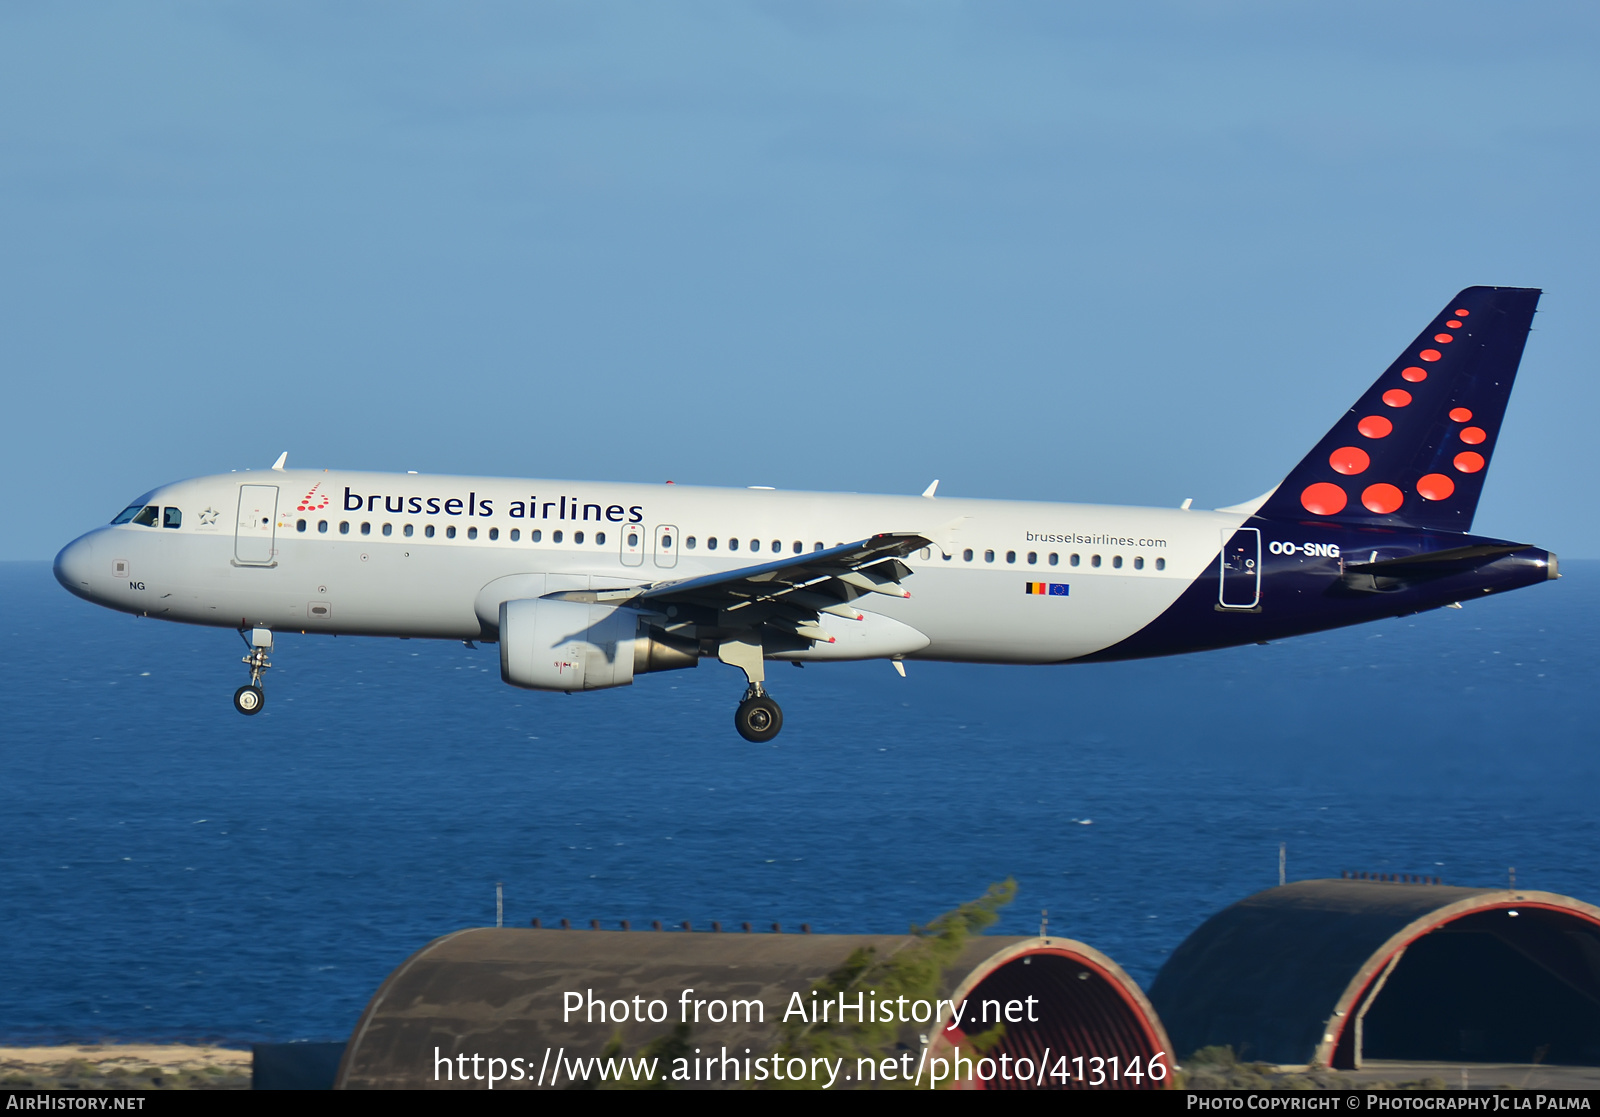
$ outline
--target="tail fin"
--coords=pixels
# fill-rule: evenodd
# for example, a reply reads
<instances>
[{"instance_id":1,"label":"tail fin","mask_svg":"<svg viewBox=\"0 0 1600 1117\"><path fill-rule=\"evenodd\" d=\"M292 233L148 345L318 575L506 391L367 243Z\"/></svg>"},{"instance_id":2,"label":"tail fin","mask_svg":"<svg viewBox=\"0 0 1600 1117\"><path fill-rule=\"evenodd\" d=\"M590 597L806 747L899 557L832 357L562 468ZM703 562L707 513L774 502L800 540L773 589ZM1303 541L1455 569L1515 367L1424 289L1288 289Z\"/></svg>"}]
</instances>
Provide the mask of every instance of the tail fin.
<instances>
[{"instance_id":1,"label":"tail fin","mask_svg":"<svg viewBox=\"0 0 1600 1117\"><path fill-rule=\"evenodd\" d=\"M1262 504L1259 516L1369 523L1468 533L1539 297L1539 289L1479 287L1461 291Z\"/></svg>"}]
</instances>

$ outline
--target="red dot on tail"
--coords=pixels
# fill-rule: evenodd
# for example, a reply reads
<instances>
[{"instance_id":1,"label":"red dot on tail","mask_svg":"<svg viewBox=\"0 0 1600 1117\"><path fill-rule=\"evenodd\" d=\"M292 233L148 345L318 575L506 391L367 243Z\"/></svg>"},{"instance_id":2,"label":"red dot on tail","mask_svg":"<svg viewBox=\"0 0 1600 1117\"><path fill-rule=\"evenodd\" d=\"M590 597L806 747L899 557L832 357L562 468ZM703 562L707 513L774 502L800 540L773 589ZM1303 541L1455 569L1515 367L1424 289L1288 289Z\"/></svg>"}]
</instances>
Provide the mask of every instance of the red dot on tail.
<instances>
[{"instance_id":1,"label":"red dot on tail","mask_svg":"<svg viewBox=\"0 0 1600 1117\"><path fill-rule=\"evenodd\" d=\"M1386 437L1393 429L1393 423L1385 417L1375 415L1363 418L1358 424L1357 429L1365 437L1375 439Z\"/></svg>"},{"instance_id":2,"label":"red dot on tail","mask_svg":"<svg viewBox=\"0 0 1600 1117\"><path fill-rule=\"evenodd\" d=\"M1434 339L1437 343L1446 344L1453 342L1453 336L1449 334L1441 333L1435 335Z\"/></svg>"},{"instance_id":3,"label":"red dot on tail","mask_svg":"<svg viewBox=\"0 0 1600 1117\"><path fill-rule=\"evenodd\" d=\"M1486 463L1482 455L1471 451L1466 451L1456 455L1453 461L1454 467L1458 470L1465 473L1475 473L1482 470Z\"/></svg>"},{"instance_id":4,"label":"red dot on tail","mask_svg":"<svg viewBox=\"0 0 1600 1117\"><path fill-rule=\"evenodd\" d=\"M1386 483L1379 483L1367 487L1362 494L1362 503L1369 510L1378 514L1389 514L1399 509L1403 502L1403 493L1396 486Z\"/></svg>"},{"instance_id":5,"label":"red dot on tail","mask_svg":"<svg viewBox=\"0 0 1600 1117\"><path fill-rule=\"evenodd\" d=\"M1459 422L1469 422L1472 418L1473 414L1469 409L1462 407L1453 408L1449 413L1449 417L1452 421Z\"/></svg>"},{"instance_id":6,"label":"red dot on tail","mask_svg":"<svg viewBox=\"0 0 1600 1117\"><path fill-rule=\"evenodd\" d=\"M1348 502L1347 494L1337 485L1326 482L1319 482L1307 487L1303 492L1301 499L1303 507L1314 515L1335 515L1344 509Z\"/></svg>"},{"instance_id":7,"label":"red dot on tail","mask_svg":"<svg viewBox=\"0 0 1600 1117\"><path fill-rule=\"evenodd\" d=\"M1464 428L1460 433L1461 440L1470 445L1476 445L1480 444L1486 440L1486 432L1481 428L1475 426Z\"/></svg>"},{"instance_id":8,"label":"red dot on tail","mask_svg":"<svg viewBox=\"0 0 1600 1117\"><path fill-rule=\"evenodd\" d=\"M1419 383L1425 380L1428 374L1425 370L1419 367L1413 366L1402 370L1402 378L1409 382L1415 383Z\"/></svg>"},{"instance_id":9,"label":"red dot on tail","mask_svg":"<svg viewBox=\"0 0 1600 1117\"><path fill-rule=\"evenodd\" d=\"M1383 394L1382 399L1385 404L1391 407L1399 408L1407 406L1412 402L1412 394L1402 389L1391 389Z\"/></svg>"},{"instance_id":10,"label":"red dot on tail","mask_svg":"<svg viewBox=\"0 0 1600 1117\"><path fill-rule=\"evenodd\" d=\"M1456 309L1453 313L1458 317L1466 317L1471 313L1465 309Z\"/></svg>"},{"instance_id":11,"label":"red dot on tail","mask_svg":"<svg viewBox=\"0 0 1600 1117\"><path fill-rule=\"evenodd\" d=\"M1425 499L1431 501L1440 501L1446 499L1454 493L1455 484L1452 479L1445 475L1437 473L1431 473L1420 478L1417 484L1417 492Z\"/></svg>"},{"instance_id":12,"label":"red dot on tail","mask_svg":"<svg viewBox=\"0 0 1600 1117\"><path fill-rule=\"evenodd\" d=\"M1330 465L1336 472L1346 475L1355 475L1365 471L1370 464L1370 456L1358 447L1348 446L1337 449L1330 454L1329 461Z\"/></svg>"},{"instance_id":13,"label":"red dot on tail","mask_svg":"<svg viewBox=\"0 0 1600 1117\"><path fill-rule=\"evenodd\" d=\"M1462 324L1459 320L1452 319L1446 322L1446 327L1453 329L1459 329Z\"/></svg>"},{"instance_id":14,"label":"red dot on tail","mask_svg":"<svg viewBox=\"0 0 1600 1117\"><path fill-rule=\"evenodd\" d=\"M1439 350L1431 349L1424 349L1419 354L1420 359L1430 362L1441 360L1442 354Z\"/></svg>"}]
</instances>

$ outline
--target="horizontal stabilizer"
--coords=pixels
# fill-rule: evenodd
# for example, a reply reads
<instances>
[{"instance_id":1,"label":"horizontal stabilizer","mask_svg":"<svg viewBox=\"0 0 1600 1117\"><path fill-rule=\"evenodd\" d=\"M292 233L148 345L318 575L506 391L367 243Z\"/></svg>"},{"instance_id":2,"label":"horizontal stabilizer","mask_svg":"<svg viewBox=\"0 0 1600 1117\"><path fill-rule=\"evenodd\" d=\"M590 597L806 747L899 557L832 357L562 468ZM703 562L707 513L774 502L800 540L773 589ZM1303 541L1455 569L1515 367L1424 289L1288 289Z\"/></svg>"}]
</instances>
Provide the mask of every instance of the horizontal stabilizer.
<instances>
[{"instance_id":1,"label":"horizontal stabilizer","mask_svg":"<svg viewBox=\"0 0 1600 1117\"><path fill-rule=\"evenodd\" d=\"M1529 550L1528 545L1513 543L1473 545L1383 560L1345 565L1342 580L1347 588L1365 593L1394 591L1418 583L1465 573L1509 555Z\"/></svg>"},{"instance_id":2,"label":"horizontal stabilizer","mask_svg":"<svg viewBox=\"0 0 1600 1117\"><path fill-rule=\"evenodd\" d=\"M1528 549L1528 545L1509 543L1476 545L1345 566L1347 572L1394 575L1399 577L1440 573L1454 573L1473 568L1507 555Z\"/></svg>"}]
</instances>

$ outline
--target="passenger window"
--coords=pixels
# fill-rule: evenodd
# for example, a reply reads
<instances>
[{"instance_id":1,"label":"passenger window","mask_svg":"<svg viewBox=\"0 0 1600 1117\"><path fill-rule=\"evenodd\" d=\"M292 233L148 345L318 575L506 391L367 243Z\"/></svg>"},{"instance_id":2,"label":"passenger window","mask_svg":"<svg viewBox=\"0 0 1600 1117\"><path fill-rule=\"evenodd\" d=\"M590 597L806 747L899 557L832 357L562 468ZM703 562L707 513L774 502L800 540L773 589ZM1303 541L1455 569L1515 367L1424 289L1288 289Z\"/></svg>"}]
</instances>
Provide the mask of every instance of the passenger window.
<instances>
[{"instance_id":1,"label":"passenger window","mask_svg":"<svg viewBox=\"0 0 1600 1117\"><path fill-rule=\"evenodd\" d=\"M542 538L542 531L538 529L532 529L529 534L529 538L530 542L537 543L541 542Z\"/></svg>"},{"instance_id":2,"label":"passenger window","mask_svg":"<svg viewBox=\"0 0 1600 1117\"><path fill-rule=\"evenodd\" d=\"M382 525L382 534L387 537L392 535L393 528L391 523L386 523Z\"/></svg>"},{"instance_id":3,"label":"passenger window","mask_svg":"<svg viewBox=\"0 0 1600 1117\"><path fill-rule=\"evenodd\" d=\"M1032 565L1037 563L1038 559L1036 552L1028 552L1027 559L1028 564Z\"/></svg>"},{"instance_id":4,"label":"passenger window","mask_svg":"<svg viewBox=\"0 0 1600 1117\"><path fill-rule=\"evenodd\" d=\"M963 550L963 560L967 562L973 561L974 553L971 548Z\"/></svg>"},{"instance_id":5,"label":"passenger window","mask_svg":"<svg viewBox=\"0 0 1600 1117\"><path fill-rule=\"evenodd\" d=\"M1014 564L1016 561L1016 552L1012 551L1008 551L1006 555L1006 562Z\"/></svg>"},{"instance_id":6,"label":"passenger window","mask_svg":"<svg viewBox=\"0 0 1600 1117\"><path fill-rule=\"evenodd\" d=\"M629 548L639 546L639 535L637 530L629 530L626 541Z\"/></svg>"},{"instance_id":7,"label":"passenger window","mask_svg":"<svg viewBox=\"0 0 1600 1117\"><path fill-rule=\"evenodd\" d=\"M1100 555L1092 555L1090 562L1091 567L1097 568L1101 566L1102 559Z\"/></svg>"},{"instance_id":8,"label":"passenger window","mask_svg":"<svg viewBox=\"0 0 1600 1117\"><path fill-rule=\"evenodd\" d=\"M435 525L429 524L424 526L424 534L426 538L434 538L436 530Z\"/></svg>"},{"instance_id":9,"label":"passenger window","mask_svg":"<svg viewBox=\"0 0 1600 1117\"><path fill-rule=\"evenodd\" d=\"M182 513L178 508L172 507L167 507L163 509L163 527L175 529L181 527L182 519Z\"/></svg>"},{"instance_id":10,"label":"passenger window","mask_svg":"<svg viewBox=\"0 0 1600 1117\"><path fill-rule=\"evenodd\" d=\"M595 541L596 545L601 546L605 545L606 541L606 536L604 532L597 532L595 536Z\"/></svg>"},{"instance_id":11,"label":"passenger window","mask_svg":"<svg viewBox=\"0 0 1600 1117\"><path fill-rule=\"evenodd\" d=\"M520 540L520 529L514 528L510 530L509 537L509 541L516 542Z\"/></svg>"},{"instance_id":12,"label":"passenger window","mask_svg":"<svg viewBox=\"0 0 1600 1117\"><path fill-rule=\"evenodd\" d=\"M476 526L472 526L468 528L467 537L470 540L475 540L478 536L478 530Z\"/></svg>"},{"instance_id":13,"label":"passenger window","mask_svg":"<svg viewBox=\"0 0 1600 1117\"><path fill-rule=\"evenodd\" d=\"M1112 563L1113 568L1120 569L1123 564L1123 559L1121 555L1113 556Z\"/></svg>"},{"instance_id":14,"label":"passenger window","mask_svg":"<svg viewBox=\"0 0 1600 1117\"><path fill-rule=\"evenodd\" d=\"M414 526L408 522L403 528L403 535L408 538L413 536L414 532Z\"/></svg>"},{"instance_id":15,"label":"passenger window","mask_svg":"<svg viewBox=\"0 0 1600 1117\"><path fill-rule=\"evenodd\" d=\"M780 540L773 540L771 544L771 548L772 553L777 554L781 553L782 549L782 545Z\"/></svg>"},{"instance_id":16,"label":"passenger window","mask_svg":"<svg viewBox=\"0 0 1600 1117\"><path fill-rule=\"evenodd\" d=\"M1079 554L1074 553L1070 557L1069 562L1069 566L1076 567L1080 565L1081 559Z\"/></svg>"},{"instance_id":17,"label":"passenger window","mask_svg":"<svg viewBox=\"0 0 1600 1117\"><path fill-rule=\"evenodd\" d=\"M661 544L663 550L670 550L672 546L672 538L669 533L668 535L662 535Z\"/></svg>"},{"instance_id":18,"label":"passenger window","mask_svg":"<svg viewBox=\"0 0 1600 1117\"><path fill-rule=\"evenodd\" d=\"M1133 561L1133 566L1135 570L1142 570L1144 567L1144 560L1142 556L1138 557L1135 557Z\"/></svg>"},{"instance_id":19,"label":"passenger window","mask_svg":"<svg viewBox=\"0 0 1600 1117\"><path fill-rule=\"evenodd\" d=\"M717 549L718 541L716 537L709 537L707 541L707 549L713 551Z\"/></svg>"},{"instance_id":20,"label":"passenger window","mask_svg":"<svg viewBox=\"0 0 1600 1117\"><path fill-rule=\"evenodd\" d=\"M736 538L731 538L728 542L728 549L731 551L737 551L739 548L739 540Z\"/></svg>"},{"instance_id":21,"label":"passenger window","mask_svg":"<svg viewBox=\"0 0 1600 1117\"><path fill-rule=\"evenodd\" d=\"M453 524L446 527L446 537L452 539L456 537L456 528Z\"/></svg>"},{"instance_id":22,"label":"passenger window","mask_svg":"<svg viewBox=\"0 0 1600 1117\"><path fill-rule=\"evenodd\" d=\"M1157 558L1155 562L1155 568L1159 571L1164 570L1166 565L1164 558Z\"/></svg>"},{"instance_id":23,"label":"passenger window","mask_svg":"<svg viewBox=\"0 0 1600 1117\"><path fill-rule=\"evenodd\" d=\"M821 551L825 549L823 543L819 541L814 543L813 551Z\"/></svg>"},{"instance_id":24,"label":"passenger window","mask_svg":"<svg viewBox=\"0 0 1600 1117\"><path fill-rule=\"evenodd\" d=\"M995 552L991 549L986 549L984 555L984 560L988 563L993 563L995 560Z\"/></svg>"},{"instance_id":25,"label":"passenger window","mask_svg":"<svg viewBox=\"0 0 1600 1117\"><path fill-rule=\"evenodd\" d=\"M370 522L363 522L360 527L360 533L365 536L371 534L371 526Z\"/></svg>"},{"instance_id":26,"label":"passenger window","mask_svg":"<svg viewBox=\"0 0 1600 1117\"><path fill-rule=\"evenodd\" d=\"M696 537L686 537L685 544L688 549L695 549L697 544Z\"/></svg>"},{"instance_id":27,"label":"passenger window","mask_svg":"<svg viewBox=\"0 0 1600 1117\"><path fill-rule=\"evenodd\" d=\"M573 536L574 544L583 544L585 537L585 533L582 531L576 531Z\"/></svg>"},{"instance_id":28,"label":"passenger window","mask_svg":"<svg viewBox=\"0 0 1600 1117\"><path fill-rule=\"evenodd\" d=\"M1050 553L1048 557L1048 563L1053 566L1057 565L1059 561L1059 555L1056 553ZM1074 563L1075 565L1076 559L1074 555Z\"/></svg>"},{"instance_id":29,"label":"passenger window","mask_svg":"<svg viewBox=\"0 0 1600 1117\"><path fill-rule=\"evenodd\" d=\"M339 523L339 534L349 534L349 522L345 521Z\"/></svg>"},{"instance_id":30,"label":"passenger window","mask_svg":"<svg viewBox=\"0 0 1600 1117\"><path fill-rule=\"evenodd\" d=\"M153 505L144 507L130 520L134 524L142 526L156 526L159 513L159 507Z\"/></svg>"},{"instance_id":31,"label":"passenger window","mask_svg":"<svg viewBox=\"0 0 1600 1117\"><path fill-rule=\"evenodd\" d=\"M499 529L496 527L491 527L489 531L489 538L491 541L498 540L499 536Z\"/></svg>"},{"instance_id":32,"label":"passenger window","mask_svg":"<svg viewBox=\"0 0 1600 1117\"><path fill-rule=\"evenodd\" d=\"M794 554L800 554L803 550L803 545L801 541L797 540L793 542L792 550Z\"/></svg>"},{"instance_id":33,"label":"passenger window","mask_svg":"<svg viewBox=\"0 0 1600 1117\"><path fill-rule=\"evenodd\" d=\"M553 544L561 544L563 541L564 535L561 530L557 530L552 533L552 540Z\"/></svg>"},{"instance_id":34,"label":"passenger window","mask_svg":"<svg viewBox=\"0 0 1600 1117\"><path fill-rule=\"evenodd\" d=\"M319 533L327 533L328 529L328 521L323 520L318 522L318 526L317 529Z\"/></svg>"},{"instance_id":35,"label":"passenger window","mask_svg":"<svg viewBox=\"0 0 1600 1117\"><path fill-rule=\"evenodd\" d=\"M299 519L296 523L296 531L302 533L307 530L307 521L303 519Z\"/></svg>"}]
</instances>

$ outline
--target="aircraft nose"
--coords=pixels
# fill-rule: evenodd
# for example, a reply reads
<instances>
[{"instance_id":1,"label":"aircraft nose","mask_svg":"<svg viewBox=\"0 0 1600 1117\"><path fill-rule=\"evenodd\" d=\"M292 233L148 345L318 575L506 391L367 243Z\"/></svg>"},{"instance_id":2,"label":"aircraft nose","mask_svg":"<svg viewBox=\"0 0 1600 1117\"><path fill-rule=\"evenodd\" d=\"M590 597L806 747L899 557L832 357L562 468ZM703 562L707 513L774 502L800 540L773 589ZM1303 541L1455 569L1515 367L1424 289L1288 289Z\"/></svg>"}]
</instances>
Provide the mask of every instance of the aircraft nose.
<instances>
[{"instance_id":1,"label":"aircraft nose","mask_svg":"<svg viewBox=\"0 0 1600 1117\"><path fill-rule=\"evenodd\" d=\"M64 588L78 596L92 600L92 575L95 540L92 533L79 538L62 549L54 560L53 571L56 578Z\"/></svg>"}]
</instances>

